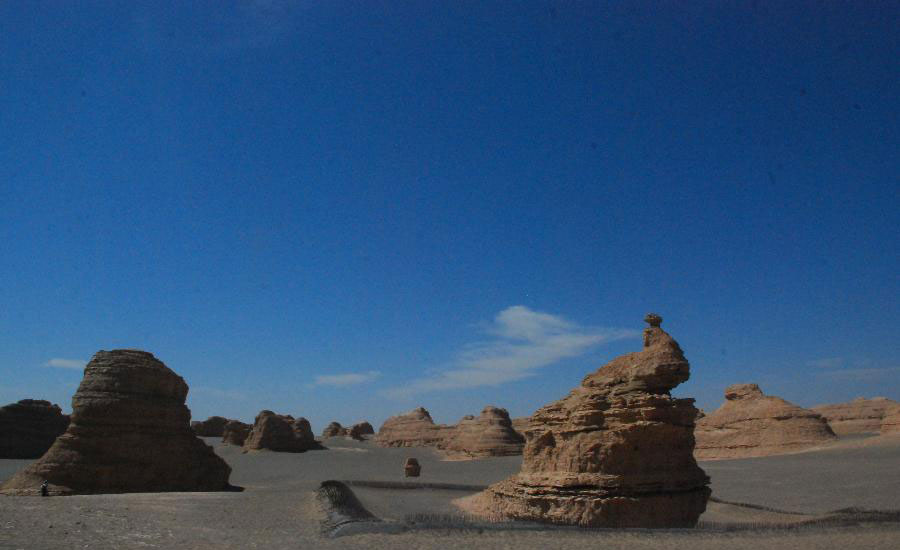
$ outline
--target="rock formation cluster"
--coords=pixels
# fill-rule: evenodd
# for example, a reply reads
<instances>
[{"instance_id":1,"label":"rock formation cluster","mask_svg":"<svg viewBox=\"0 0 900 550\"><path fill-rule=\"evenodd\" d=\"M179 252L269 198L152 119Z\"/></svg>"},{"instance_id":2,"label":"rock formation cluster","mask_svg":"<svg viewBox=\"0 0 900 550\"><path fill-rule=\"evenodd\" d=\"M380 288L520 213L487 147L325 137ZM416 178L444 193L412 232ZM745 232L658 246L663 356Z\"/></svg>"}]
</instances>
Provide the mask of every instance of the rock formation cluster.
<instances>
[{"instance_id":1,"label":"rock formation cluster","mask_svg":"<svg viewBox=\"0 0 900 550\"><path fill-rule=\"evenodd\" d=\"M21 459L38 458L48 450L58 436L64 433L69 423L69 416L63 415L59 406L44 400L24 399L0 408L0 458Z\"/></svg>"},{"instance_id":2,"label":"rock formation cluster","mask_svg":"<svg viewBox=\"0 0 900 550\"><path fill-rule=\"evenodd\" d=\"M478 417L470 415L464 417L448 434L440 446L449 456L469 458L516 455L521 454L526 439L513 429L508 412L504 409L491 406L486 406Z\"/></svg>"},{"instance_id":3,"label":"rock formation cluster","mask_svg":"<svg viewBox=\"0 0 900 550\"><path fill-rule=\"evenodd\" d=\"M204 421L191 421L191 427L198 436L207 437L222 437L223 435L224 428L229 419L219 416L212 416Z\"/></svg>"},{"instance_id":4,"label":"rock formation cluster","mask_svg":"<svg viewBox=\"0 0 900 550\"><path fill-rule=\"evenodd\" d=\"M885 412L880 429L880 435L900 435L900 403Z\"/></svg>"},{"instance_id":5,"label":"rock formation cluster","mask_svg":"<svg viewBox=\"0 0 900 550\"><path fill-rule=\"evenodd\" d=\"M644 331L644 347L642 351L621 356L589 375L565 398L540 408L530 418L521 472L459 504L470 512L496 518L509 518L593 527L689 527L695 525L709 498L708 478L693 457L693 431L696 412L692 399L673 398L669 391L689 378L689 365L676 341L660 328L661 317L651 314L645 319L651 326Z\"/></svg>"},{"instance_id":6,"label":"rock formation cluster","mask_svg":"<svg viewBox=\"0 0 900 550\"><path fill-rule=\"evenodd\" d=\"M411 411L388 418L380 428L375 439L376 444L385 447L406 447L437 446L441 444L451 427L435 424L427 410L419 407Z\"/></svg>"},{"instance_id":7,"label":"rock formation cluster","mask_svg":"<svg viewBox=\"0 0 900 550\"><path fill-rule=\"evenodd\" d=\"M257 415L254 424L243 445L244 450L268 450L282 452L304 452L308 450L321 449L321 445L315 440L310 424L306 418L301 417L296 419L289 415L280 415L268 410L263 410Z\"/></svg>"},{"instance_id":8,"label":"rock formation cluster","mask_svg":"<svg viewBox=\"0 0 900 550\"><path fill-rule=\"evenodd\" d=\"M764 395L757 384L735 384L725 389L725 402L720 408L697 421L695 433L696 441L695 456L699 459L720 459L764 456L794 452L825 444L835 439L835 434L820 415L810 410L799 407L778 397Z\"/></svg>"},{"instance_id":9,"label":"rock formation cluster","mask_svg":"<svg viewBox=\"0 0 900 550\"><path fill-rule=\"evenodd\" d=\"M190 430L190 410L184 405L189 388L184 380L149 353L137 350L98 351L85 368L82 381L72 400L73 413L68 427L43 456L3 484L0 491L7 494L36 494L43 480L48 480L50 494L75 494L176 491L216 491L229 489L230 467Z\"/></svg>"},{"instance_id":10,"label":"rock formation cluster","mask_svg":"<svg viewBox=\"0 0 900 550\"><path fill-rule=\"evenodd\" d=\"M860 397L851 401L843 403L815 406L811 410L822 416L837 436L859 433L879 433L884 413L900 403L884 397L874 397L870 399Z\"/></svg>"},{"instance_id":11,"label":"rock formation cluster","mask_svg":"<svg viewBox=\"0 0 900 550\"><path fill-rule=\"evenodd\" d=\"M243 446L250 432L252 427L248 424L235 420L229 420L225 425L223 429L222 438L223 443L225 444L237 446Z\"/></svg>"}]
</instances>

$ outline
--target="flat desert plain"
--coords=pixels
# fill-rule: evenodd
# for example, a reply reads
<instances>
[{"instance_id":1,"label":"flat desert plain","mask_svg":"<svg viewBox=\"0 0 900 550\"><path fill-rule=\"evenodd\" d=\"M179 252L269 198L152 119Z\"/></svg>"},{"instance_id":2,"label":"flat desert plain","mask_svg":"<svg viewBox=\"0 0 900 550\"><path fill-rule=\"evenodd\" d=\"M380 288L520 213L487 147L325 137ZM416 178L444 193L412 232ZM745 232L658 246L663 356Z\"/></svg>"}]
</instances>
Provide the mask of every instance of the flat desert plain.
<instances>
[{"instance_id":1,"label":"flat desert plain","mask_svg":"<svg viewBox=\"0 0 900 550\"><path fill-rule=\"evenodd\" d=\"M0 497L0 548L44 549L115 548L319 548L516 548L657 548L728 549L900 548L900 437L845 438L823 449L791 455L700 463L712 479L713 499L697 528L673 530L565 528L516 523L488 523L464 516L453 502L470 496L481 487L518 472L522 457L493 458L469 461L449 461L432 449L379 448L369 441L357 442L339 438L325 439L326 450L296 454L265 452L243 453L239 448L221 445L217 438L204 439L233 467L231 482L244 488L244 492L211 493L155 493L58 497ZM324 480L343 481L335 486L351 495L349 504L336 501L319 488ZM405 458L416 457L422 465L422 477L413 480L402 477ZM0 481L29 464L26 460L0 460ZM886 513L860 512L855 508Z\"/></svg>"}]
</instances>

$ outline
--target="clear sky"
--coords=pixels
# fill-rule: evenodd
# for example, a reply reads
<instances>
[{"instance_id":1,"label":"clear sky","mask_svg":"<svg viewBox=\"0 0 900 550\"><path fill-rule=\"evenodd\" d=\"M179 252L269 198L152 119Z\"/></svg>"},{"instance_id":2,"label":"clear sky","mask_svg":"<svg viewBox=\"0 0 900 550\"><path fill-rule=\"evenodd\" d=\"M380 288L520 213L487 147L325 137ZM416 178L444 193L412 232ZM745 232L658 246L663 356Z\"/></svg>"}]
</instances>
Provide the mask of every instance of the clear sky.
<instances>
[{"instance_id":1,"label":"clear sky","mask_svg":"<svg viewBox=\"0 0 900 550\"><path fill-rule=\"evenodd\" d=\"M214 2L1 2L0 19L0 402L45 397L68 409L84 364L98 349L148 349L188 381L193 416L225 415L248 421L263 408L310 418L317 433L330 420L374 422L422 404L442 423L494 404L520 416L563 396L587 374L620 353L639 350L643 314L657 311L692 363L692 378L675 392L717 408L729 383L758 382L765 391L806 406L878 394L900 400L898 194L899 2Z\"/></svg>"}]
</instances>

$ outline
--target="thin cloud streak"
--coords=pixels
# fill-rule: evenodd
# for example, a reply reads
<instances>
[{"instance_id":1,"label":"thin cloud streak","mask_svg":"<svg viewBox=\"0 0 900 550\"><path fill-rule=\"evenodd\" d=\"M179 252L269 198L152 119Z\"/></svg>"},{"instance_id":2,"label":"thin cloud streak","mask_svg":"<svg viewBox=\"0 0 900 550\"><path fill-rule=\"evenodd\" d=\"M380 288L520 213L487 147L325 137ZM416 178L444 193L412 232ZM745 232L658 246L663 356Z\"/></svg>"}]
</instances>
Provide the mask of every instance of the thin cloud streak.
<instances>
[{"instance_id":1,"label":"thin cloud streak","mask_svg":"<svg viewBox=\"0 0 900 550\"><path fill-rule=\"evenodd\" d=\"M336 375L322 375L316 376L314 381L313 386L333 386L340 387L361 384L372 381L380 377L380 372L376 371L368 371L364 373L351 373Z\"/></svg>"},{"instance_id":2,"label":"thin cloud streak","mask_svg":"<svg viewBox=\"0 0 900 550\"><path fill-rule=\"evenodd\" d=\"M84 369L87 363L87 361L73 359L57 358L52 358L42 365L46 367L80 370Z\"/></svg>"},{"instance_id":3,"label":"thin cloud streak","mask_svg":"<svg viewBox=\"0 0 900 550\"><path fill-rule=\"evenodd\" d=\"M540 368L557 362L563 359L582 355L592 347L621 339L637 337L640 333L634 330L592 327L583 327L560 316L534 311L524 306L518 305L505 309L499 313L485 331L493 339L465 346L449 369L434 376L417 379L403 386L391 388L381 393L389 398L401 398L432 391L462 389L484 386L493 386L534 376Z\"/></svg>"}]
</instances>

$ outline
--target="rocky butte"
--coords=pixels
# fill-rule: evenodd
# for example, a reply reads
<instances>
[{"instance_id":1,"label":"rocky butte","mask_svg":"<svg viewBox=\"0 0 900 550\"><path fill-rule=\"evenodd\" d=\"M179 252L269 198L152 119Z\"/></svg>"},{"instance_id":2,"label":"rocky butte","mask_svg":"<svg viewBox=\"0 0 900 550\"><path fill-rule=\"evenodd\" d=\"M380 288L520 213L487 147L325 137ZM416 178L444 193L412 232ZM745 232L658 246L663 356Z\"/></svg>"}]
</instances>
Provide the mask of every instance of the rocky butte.
<instances>
[{"instance_id":1,"label":"rocky butte","mask_svg":"<svg viewBox=\"0 0 900 550\"><path fill-rule=\"evenodd\" d=\"M887 411L883 417L880 432L881 435L900 435L900 405L897 405Z\"/></svg>"},{"instance_id":2,"label":"rocky butte","mask_svg":"<svg viewBox=\"0 0 900 550\"><path fill-rule=\"evenodd\" d=\"M813 406L812 411L821 415L828 423L835 434L840 435L859 433L879 433L883 417L886 411L900 404L884 397L875 397L868 399L860 397L849 402L836 404Z\"/></svg>"},{"instance_id":3,"label":"rocky butte","mask_svg":"<svg viewBox=\"0 0 900 550\"><path fill-rule=\"evenodd\" d=\"M757 384L735 384L725 389L726 401L720 408L697 421L695 433L696 441L695 456L699 459L720 459L765 456L795 452L824 444L834 440L835 435L824 419L817 413L797 406L778 397L764 395Z\"/></svg>"},{"instance_id":4,"label":"rocky butte","mask_svg":"<svg viewBox=\"0 0 900 550\"><path fill-rule=\"evenodd\" d=\"M408 447L437 446L441 444L451 427L442 425L435 425L428 411L421 406L411 411L391 417L384 422L375 438L377 444L384 447Z\"/></svg>"},{"instance_id":5,"label":"rocky butte","mask_svg":"<svg viewBox=\"0 0 900 550\"><path fill-rule=\"evenodd\" d=\"M63 415L59 406L44 400L24 399L0 408L0 458L21 459L29 459L38 458L46 452L58 436L64 433L69 423L69 415Z\"/></svg>"},{"instance_id":6,"label":"rocky butte","mask_svg":"<svg viewBox=\"0 0 900 550\"><path fill-rule=\"evenodd\" d=\"M222 440L224 444L239 446L243 446L250 432L252 427L248 424L235 420L229 420L225 425L223 429Z\"/></svg>"},{"instance_id":7,"label":"rocky butte","mask_svg":"<svg viewBox=\"0 0 900 550\"><path fill-rule=\"evenodd\" d=\"M191 427L198 436L207 437L222 437L225 425L230 420L220 416L213 416L204 421L191 421Z\"/></svg>"},{"instance_id":8,"label":"rocky butte","mask_svg":"<svg viewBox=\"0 0 900 550\"><path fill-rule=\"evenodd\" d=\"M445 441L441 444L441 448L451 457L464 458L478 458L483 457L517 455L521 454L525 439L513 429L508 412L504 409L491 406L486 406L478 417L470 415L465 417L449 432Z\"/></svg>"},{"instance_id":9,"label":"rocky butte","mask_svg":"<svg viewBox=\"0 0 900 550\"><path fill-rule=\"evenodd\" d=\"M302 417L295 419L289 415L280 415L268 410L263 410L257 416L253 426L243 445L243 450L268 450L280 452L301 452L323 448L315 439L310 424L307 419Z\"/></svg>"},{"instance_id":10,"label":"rocky butte","mask_svg":"<svg viewBox=\"0 0 900 550\"><path fill-rule=\"evenodd\" d=\"M340 423L336 422L330 422L322 432L322 438L336 437L337 436L344 435L345 429Z\"/></svg>"},{"instance_id":11,"label":"rocky butte","mask_svg":"<svg viewBox=\"0 0 900 550\"><path fill-rule=\"evenodd\" d=\"M149 353L137 350L98 351L85 368L84 376L73 398L71 422L63 435L59 436L43 456L0 486L0 492L8 494L36 494L43 480L48 480L50 494L76 494L177 491L217 491L229 489L230 467L190 430L190 412L184 403L189 387L182 378Z\"/></svg>"},{"instance_id":12,"label":"rocky butte","mask_svg":"<svg viewBox=\"0 0 900 550\"><path fill-rule=\"evenodd\" d=\"M692 527L705 509L710 492L708 478L693 457L694 400L673 398L669 391L689 378L689 364L676 341L660 328L662 318L651 313L645 319L650 325L644 332L644 350L619 357L589 375L563 399L540 408L529 418L521 472L457 503L469 512L495 519L510 518L591 527Z\"/></svg>"}]
</instances>

